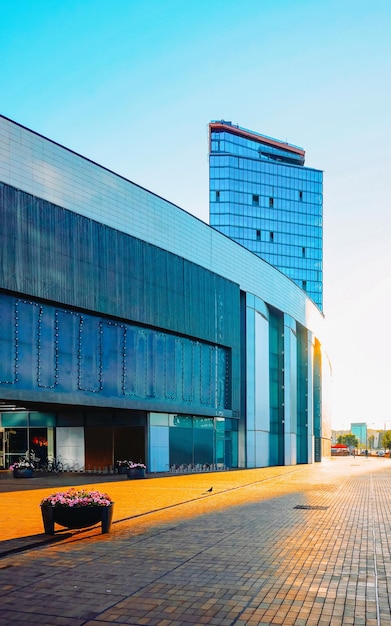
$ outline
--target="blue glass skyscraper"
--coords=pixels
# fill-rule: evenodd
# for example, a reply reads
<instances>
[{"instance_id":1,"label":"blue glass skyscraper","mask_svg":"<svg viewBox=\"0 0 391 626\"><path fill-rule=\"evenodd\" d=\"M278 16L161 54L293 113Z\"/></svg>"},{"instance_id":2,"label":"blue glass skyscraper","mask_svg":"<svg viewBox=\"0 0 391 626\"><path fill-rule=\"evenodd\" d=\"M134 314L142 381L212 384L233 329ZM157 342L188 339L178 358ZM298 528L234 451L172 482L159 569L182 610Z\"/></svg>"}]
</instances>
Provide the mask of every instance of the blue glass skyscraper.
<instances>
[{"instance_id":1,"label":"blue glass skyscraper","mask_svg":"<svg viewBox=\"0 0 391 626\"><path fill-rule=\"evenodd\" d=\"M211 122L209 126L210 206L210 225L265 260L285 274L301 287L321 310L323 305L323 237L322 218L323 196L323 172L315 169L304 167L305 153L302 148L250 131L223 120Z\"/></svg>"}]
</instances>

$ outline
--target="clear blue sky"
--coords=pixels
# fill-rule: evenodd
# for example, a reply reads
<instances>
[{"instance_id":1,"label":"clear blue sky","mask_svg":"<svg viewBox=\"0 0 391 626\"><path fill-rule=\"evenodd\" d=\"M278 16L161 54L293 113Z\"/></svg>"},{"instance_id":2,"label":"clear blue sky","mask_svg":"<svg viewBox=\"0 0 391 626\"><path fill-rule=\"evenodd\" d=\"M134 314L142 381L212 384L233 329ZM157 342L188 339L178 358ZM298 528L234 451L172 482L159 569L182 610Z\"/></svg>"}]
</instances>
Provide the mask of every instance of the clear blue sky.
<instances>
[{"instance_id":1,"label":"clear blue sky","mask_svg":"<svg viewBox=\"0 0 391 626\"><path fill-rule=\"evenodd\" d=\"M390 384L390 335L388 317L391 302L390 129L391 91L391 0L197 0L61 0L3 0L0 4L1 113L115 171L208 221L207 123L221 118L305 148L307 165L324 170L324 243L325 313L330 331L329 349L334 371L334 427L348 426L354 420L391 428Z\"/></svg>"}]
</instances>

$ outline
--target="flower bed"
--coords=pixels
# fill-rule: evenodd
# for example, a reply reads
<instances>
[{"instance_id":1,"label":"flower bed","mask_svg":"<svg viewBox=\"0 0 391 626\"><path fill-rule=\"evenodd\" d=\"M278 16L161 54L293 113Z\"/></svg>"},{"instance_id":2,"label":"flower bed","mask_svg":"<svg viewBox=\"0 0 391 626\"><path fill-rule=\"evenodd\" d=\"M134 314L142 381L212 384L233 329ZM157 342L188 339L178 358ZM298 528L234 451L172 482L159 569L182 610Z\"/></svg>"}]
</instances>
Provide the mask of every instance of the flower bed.
<instances>
[{"instance_id":1,"label":"flower bed","mask_svg":"<svg viewBox=\"0 0 391 626\"><path fill-rule=\"evenodd\" d=\"M34 468L34 464L30 460L26 459L22 459L12 464L9 468L13 473L14 478L29 478L33 477Z\"/></svg>"},{"instance_id":2,"label":"flower bed","mask_svg":"<svg viewBox=\"0 0 391 626\"><path fill-rule=\"evenodd\" d=\"M143 470L143 474L145 475L146 465L140 462L138 463L131 460L121 460L123 461L118 461L116 462L117 470L119 474L127 474L129 477L129 470Z\"/></svg>"},{"instance_id":3,"label":"flower bed","mask_svg":"<svg viewBox=\"0 0 391 626\"><path fill-rule=\"evenodd\" d=\"M72 488L63 492L57 492L46 497L41 502L41 506L68 507L108 506L112 504L111 498L107 494L97 491L89 491L82 489L77 490L77 489Z\"/></svg>"},{"instance_id":4,"label":"flower bed","mask_svg":"<svg viewBox=\"0 0 391 626\"><path fill-rule=\"evenodd\" d=\"M54 534L54 523L70 529L80 529L89 527L101 522L102 526L102 533L108 533L110 530L113 512L113 501L107 494L96 491L89 491L82 489L77 490L73 488L66 491L54 493L44 498L41 502L41 509L45 532L47 534Z\"/></svg>"}]
</instances>

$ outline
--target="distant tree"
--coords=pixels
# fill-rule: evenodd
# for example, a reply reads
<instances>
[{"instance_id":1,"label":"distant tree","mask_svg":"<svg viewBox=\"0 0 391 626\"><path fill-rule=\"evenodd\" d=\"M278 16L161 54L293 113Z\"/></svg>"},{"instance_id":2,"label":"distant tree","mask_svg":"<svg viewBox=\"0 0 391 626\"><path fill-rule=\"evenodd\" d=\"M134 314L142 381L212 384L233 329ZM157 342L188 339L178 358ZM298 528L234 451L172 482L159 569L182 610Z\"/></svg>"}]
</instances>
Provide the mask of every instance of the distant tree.
<instances>
[{"instance_id":1,"label":"distant tree","mask_svg":"<svg viewBox=\"0 0 391 626\"><path fill-rule=\"evenodd\" d=\"M385 432L382 439L382 444L385 449L391 449L391 430L389 430Z\"/></svg>"},{"instance_id":2,"label":"distant tree","mask_svg":"<svg viewBox=\"0 0 391 626\"><path fill-rule=\"evenodd\" d=\"M343 444L348 446L350 447L357 448L359 444L359 442L356 436L350 433L351 434L339 435L337 439L337 443Z\"/></svg>"},{"instance_id":3,"label":"distant tree","mask_svg":"<svg viewBox=\"0 0 391 626\"><path fill-rule=\"evenodd\" d=\"M368 438L368 446L371 450L372 449L374 448L374 439L375 439L374 435L370 435Z\"/></svg>"}]
</instances>

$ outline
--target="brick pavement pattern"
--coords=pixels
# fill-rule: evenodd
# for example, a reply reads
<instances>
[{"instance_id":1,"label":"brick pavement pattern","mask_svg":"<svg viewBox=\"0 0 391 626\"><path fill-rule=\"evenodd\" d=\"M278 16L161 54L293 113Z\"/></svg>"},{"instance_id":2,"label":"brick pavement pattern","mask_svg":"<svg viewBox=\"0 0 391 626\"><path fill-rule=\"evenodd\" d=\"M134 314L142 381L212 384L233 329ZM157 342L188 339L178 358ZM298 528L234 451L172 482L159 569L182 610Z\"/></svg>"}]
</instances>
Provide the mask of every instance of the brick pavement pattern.
<instances>
[{"instance_id":1,"label":"brick pavement pattern","mask_svg":"<svg viewBox=\"0 0 391 626\"><path fill-rule=\"evenodd\" d=\"M390 596L391 565L390 530L391 459L347 457L311 466L284 467L173 476L131 481L122 476L96 477L62 475L26 480L0 477L0 625L80 626L129 625L166 626L206 625L229 626L259 626L275 624L300 626L391 625ZM101 535L99 528L69 532L58 527L55 537L44 536L39 504L43 496L71 484L87 484L109 493L115 501L113 528L109 535Z\"/></svg>"}]
</instances>

